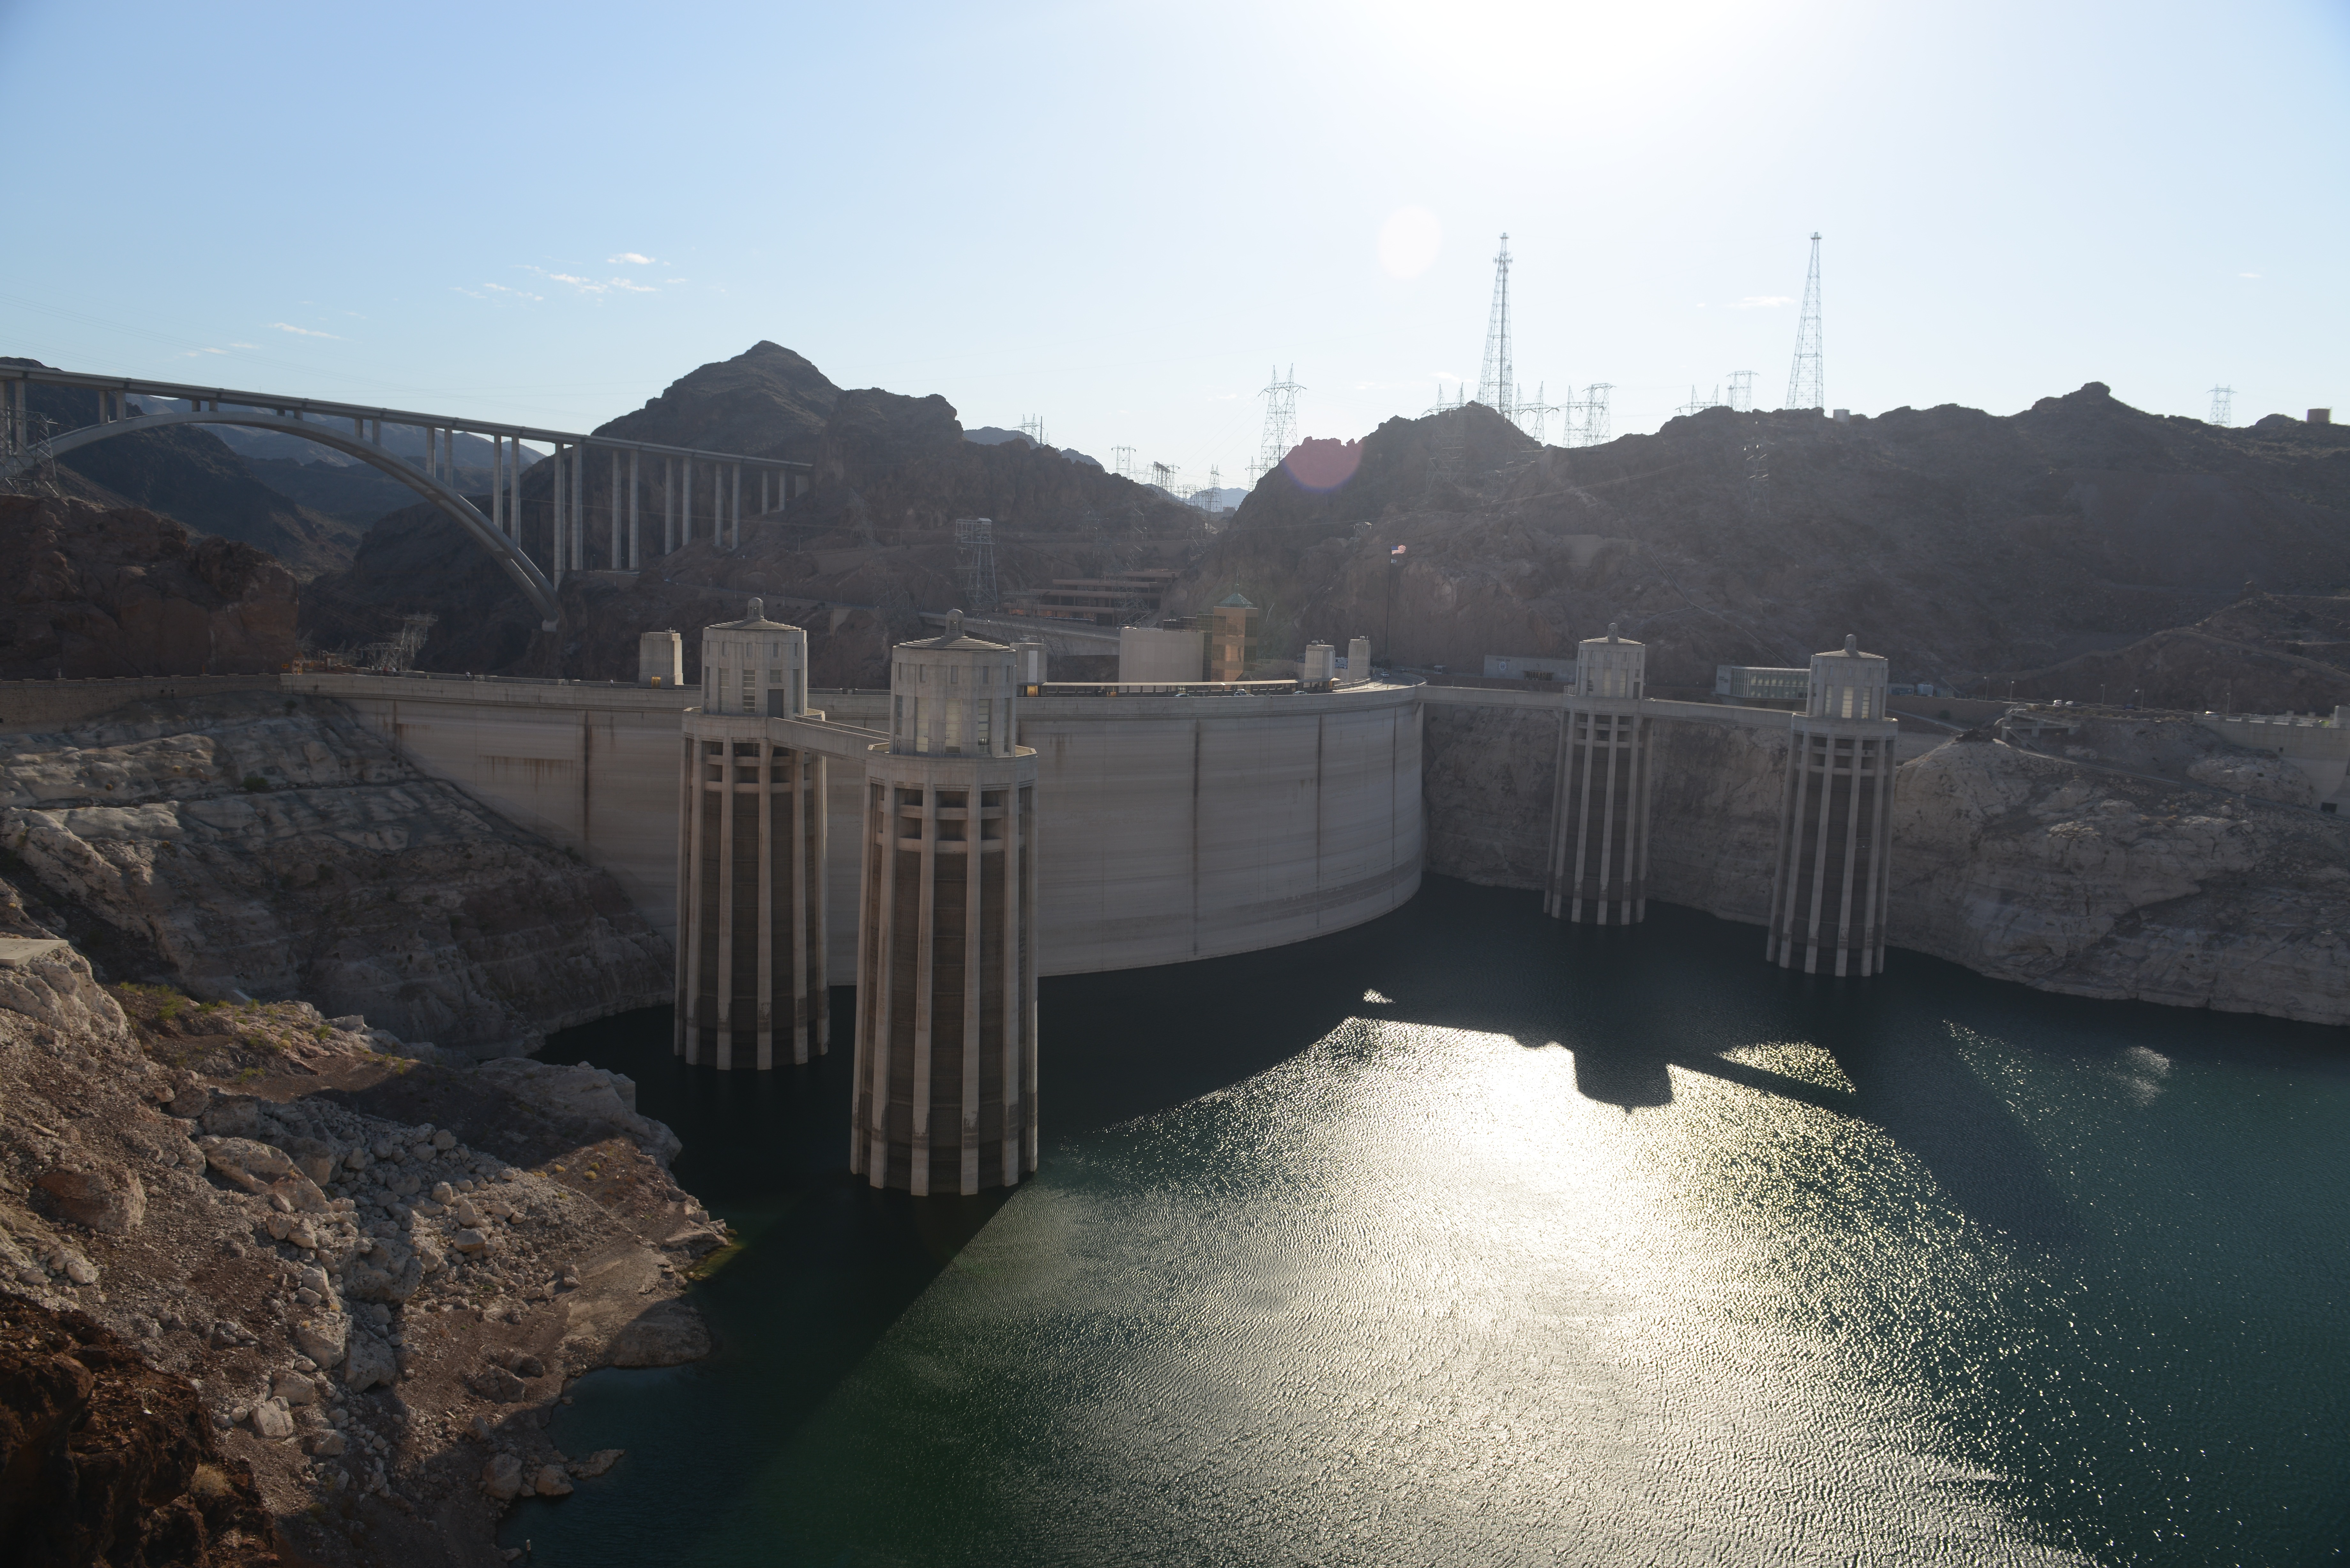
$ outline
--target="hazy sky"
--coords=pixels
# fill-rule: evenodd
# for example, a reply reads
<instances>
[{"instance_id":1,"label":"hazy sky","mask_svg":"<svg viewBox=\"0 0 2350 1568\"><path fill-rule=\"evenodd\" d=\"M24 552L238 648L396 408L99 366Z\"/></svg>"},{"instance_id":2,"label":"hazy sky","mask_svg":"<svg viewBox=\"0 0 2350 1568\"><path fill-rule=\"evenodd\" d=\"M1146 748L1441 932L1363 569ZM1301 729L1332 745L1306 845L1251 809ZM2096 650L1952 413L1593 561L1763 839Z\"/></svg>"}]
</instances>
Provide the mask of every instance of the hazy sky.
<instances>
[{"instance_id":1,"label":"hazy sky","mask_svg":"<svg viewBox=\"0 0 2350 1568\"><path fill-rule=\"evenodd\" d=\"M1810 232L1824 232L1826 400L1862 411L1954 401L2005 413L2095 378L2141 408L2201 417L2214 384L2232 384L2238 420L2350 401L2350 6L2342 0L2205 5L1511 4L896 6L209 5L0 0L0 98L11 130L0 348L60 365L587 429L640 402L691 367L769 337L806 354L838 384L945 394L969 426L1043 416L1050 438L1108 460L1114 445L1233 483L1255 455L1268 367L1296 365L1302 434L1356 437L1480 371L1497 234L1512 235L1518 378L1525 389L1614 383L1617 432L1654 429L1688 398L1752 369L1762 407L1783 400Z\"/></svg>"}]
</instances>

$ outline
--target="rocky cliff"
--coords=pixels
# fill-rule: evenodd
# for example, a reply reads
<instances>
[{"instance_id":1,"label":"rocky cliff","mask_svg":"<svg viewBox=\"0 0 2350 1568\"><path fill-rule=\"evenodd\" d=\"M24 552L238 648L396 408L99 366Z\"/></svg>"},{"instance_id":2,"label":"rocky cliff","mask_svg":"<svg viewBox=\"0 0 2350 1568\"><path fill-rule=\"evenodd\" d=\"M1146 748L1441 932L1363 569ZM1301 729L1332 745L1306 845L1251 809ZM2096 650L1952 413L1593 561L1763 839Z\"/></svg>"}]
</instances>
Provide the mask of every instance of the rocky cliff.
<instances>
[{"instance_id":1,"label":"rocky cliff","mask_svg":"<svg viewBox=\"0 0 2350 1568\"><path fill-rule=\"evenodd\" d=\"M1897 789L1889 932L1894 943L1955 961L1993 977L2074 994L2259 1012L2324 1023L2350 1023L2350 825L2304 808L2119 775L1970 736L1903 766Z\"/></svg>"},{"instance_id":2,"label":"rocky cliff","mask_svg":"<svg viewBox=\"0 0 2350 1568\"><path fill-rule=\"evenodd\" d=\"M120 987L129 1015L66 942L20 939L0 944L0 1544L11 1563L494 1564L497 1515L516 1494L559 1495L611 1468L618 1451L571 1459L546 1443L544 1417L569 1379L597 1366L671 1366L706 1352L707 1334L681 1296L684 1272L724 1238L662 1168L674 1136L634 1115L625 1078L534 1063L469 1068L425 1065L380 1048L399 1044L358 1018L325 1018L305 1002L202 1007L172 992Z\"/></svg>"},{"instance_id":3,"label":"rocky cliff","mask_svg":"<svg viewBox=\"0 0 2350 1568\"><path fill-rule=\"evenodd\" d=\"M292 576L272 557L251 545L223 538L193 538L181 523L138 508L108 508L69 498L0 495L0 679L51 679L100 676L265 673L277 670L296 655L296 588Z\"/></svg>"},{"instance_id":4,"label":"rocky cliff","mask_svg":"<svg viewBox=\"0 0 2350 1568\"><path fill-rule=\"evenodd\" d=\"M2038 755L1975 732L1903 764L1897 774L1888 933L1891 944L2044 990L2350 1024L2350 825L2306 807L2307 788L2261 754L2242 751L2187 722L2119 718L2085 726L2074 743L2087 757ZM1783 730L1666 722L1659 730L1648 896L1749 924L1765 921L1788 739ZM1545 710L1430 705L1423 738L1430 872L1501 886L1542 887L1550 818L1556 714Z\"/></svg>"},{"instance_id":5,"label":"rocky cliff","mask_svg":"<svg viewBox=\"0 0 2350 1568\"><path fill-rule=\"evenodd\" d=\"M31 879L26 899L52 905L55 929L88 942L123 978L163 981L204 998L307 998L333 1013L361 1013L408 1038L487 1054L529 1048L547 1031L668 998L671 954L608 876L524 833L403 762L330 701L244 694L182 702L151 701L46 736L16 737L0 764L0 842Z\"/></svg>"}]
</instances>

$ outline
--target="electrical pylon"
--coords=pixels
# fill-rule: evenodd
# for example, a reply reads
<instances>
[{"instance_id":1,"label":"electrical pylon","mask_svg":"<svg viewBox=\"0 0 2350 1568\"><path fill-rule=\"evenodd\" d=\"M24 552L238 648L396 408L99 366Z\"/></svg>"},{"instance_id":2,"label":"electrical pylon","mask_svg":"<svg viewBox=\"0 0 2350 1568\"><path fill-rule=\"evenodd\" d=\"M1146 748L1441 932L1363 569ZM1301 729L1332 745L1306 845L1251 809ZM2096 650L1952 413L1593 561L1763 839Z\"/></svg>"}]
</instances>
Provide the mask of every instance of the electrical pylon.
<instances>
[{"instance_id":1,"label":"electrical pylon","mask_svg":"<svg viewBox=\"0 0 2350 1568\"><path fill-rule=\"evenodd\" d=\"M1753 405L1753 385L1755 372L1749 370L1740 370L1730 373L1730 391L1728 402L1733 411L1752 411Z\"/></svg>"},{"instance_id":2,"label":"electrical pylon","mask_svg":"<svg viewBox=\"0 0 2350 1568\"><path fill-rule=\"evenodd\" d=\"M1811 253L1799 328L1785 407L1791 410L1825 409L1821 322L1821 301L1820 233L1811 234Z\"/></svg>"},{"instance_id":3,"label":"electrical pylon","mask_svg":"<svg viewBox=\"0 0 2350 1568\"><path fill-rule=\"evenodd\" d=\"M1281 376L1275 365L1269 386L1259 394L1267 400L1265 421L1257 466L1252 477L1252 485L1284 461L1295 441L1296 421L1296 395L1305 389L1294 380L1294 363L1286 379Z\"/></svg>"},{"instance_id":4,"label":"electrical pylon","mask_svg":"<svg viewBox=\"0 0 2350 1568\"><path fill-rule=\"evenodd\" d=\"M1496 272L1478 400L1508 419L1513 418L1514 399L1513 365L1510 339L1508 282L1511 259L1507 247L1508 234L1504 233L1494 262Z\"/></svg>"},{"instance_id":5,"label":"electrical pylon","mask_svg":"<svg viewBox=\"0 0 2350 1568\"><path fill-rule=\"evenodd\" d=\"M2233 390L2232 387L2216 386L2210 389L2211 402L2209 422L2218 427L2228 428L2232 425L2232 398Z\"/></svg>"}]
</instances>

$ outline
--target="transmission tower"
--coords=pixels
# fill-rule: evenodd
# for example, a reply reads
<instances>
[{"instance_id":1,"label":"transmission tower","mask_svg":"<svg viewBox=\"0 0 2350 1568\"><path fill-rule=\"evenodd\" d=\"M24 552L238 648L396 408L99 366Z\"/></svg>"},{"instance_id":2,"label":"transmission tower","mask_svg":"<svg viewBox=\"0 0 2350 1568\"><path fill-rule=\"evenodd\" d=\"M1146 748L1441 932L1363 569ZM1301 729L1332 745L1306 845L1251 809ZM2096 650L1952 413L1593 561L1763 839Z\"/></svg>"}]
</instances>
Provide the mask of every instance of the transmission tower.
<instances>
[{"instance_id":1,"label":"transmission tower","mask_svg":"<svg viewBox=\"0 0 2350 1568\"><path fill-rule=\"evenodd\" d=\"M1508 292L1508 277L1511 263L1505 233L1501 235L1501 247L1494 260L1496 272L1478 400L1508 419L1512 417L1514 399L1513 365L1510 342Z\"/></svg>"},{"instance_id":2,"label":"transmission tower","mask_svg":"<svg viewBox=\"0 0 2350 1568\"><path fill-rule=\"evenodd\" d=\"M1044 422L1040 415L1027 417L1021 421L1019 429L1036 447L1043 448L1045 444Z\"/></svg>"},{"instance_id":3,"label":"transmission tower","mask_svg":"<svg viewBox=\"0 0 2350 1568\"><path fill-rule=\"evenodd\" d=\"M1792 410L1825 410L1820 309L1821 306L1820 234L1815 231L1811 236L1811 253L1799 328L1785 407Z\"/></svg>"},{"instance_id":4,"label":"transmission tower","mask_svg":"<svg viewBox=\"0 0 2350 1568\"><path fill-rule=\"evenodd\" d=\"M1610 438L1608 399L1613 384L1596 383L1586 386L1583 399L1568 404L1572 446L1588 446L1605 444Z\"/></svg>"},{"instance_id":5,"label":"transmission tower","mask_svg":"<svg viewBox=\"0 0 2350 1568\"><path fill-rule=\"evenodd\" d=\"M996 572L993 548L992 518L958 518L954 524L962 587L968 609L973 614L992 614L998 607Z\"/></svg>"},{"instance_id":6,"label":"transmission tower","mask_svg":"<svg viewBox=\"0 0 2350 1568\"><path fill-rule=\"evenodd\" d=\"M1172 497L1178 471L1166 463L1154 461L1150 465L1152 475L1151 483Z\"/></svg>"},{"instance_id":7,"label":"transmission tower","mask_svg":"<svg viewBox=\"0 0 2350 1568\"><path fill-rule=\"evenodd\" d=\"M1710 400L1700 396L1693 385L1690 400L1676 410L1678 414L1685 417L1694 415L1720 402L1718 395Z\"/></svg>"},{"instance_id":8,"label":"transmission tower","mask_svg":"<svg viewBox=\"0 0 2350 1568\"><path fill-rule=\"evenodd\" d=\"M2209 422L2223 429L2232 425L2232 400L2233 390L2232 387L2216 386L2210 389L2211 402Z\"/></svg>"},{"instance_id":9,"label":"transmission tower","mask_svg":"<svg viewBox=\"0 0 2350 1568\"><path fill-rule=\"evenodd\" d=\"M1728 405L1733 411L1751 411L1753 407L1752 389L1755 372L1748 369L1730 373L1730 392Z\"/></svg>"},{"instance_id":10,"label":"transmission tower","mask_svg":"<svg viewBox=\"0 0 2350 1568\"><path fill-rule=\"evenodd\" d=\"M1294 445L1296 421L1296 395L1305 389L1294 380L1294 363L1285 379L1275 366L1269 385L1260 395L1267 400L1264 427L1257 465L1252 476L1252 484L1281 463Z\"/></svg>"},{"instance_id":11,"label":"transmission tower","mask_svg":"<svg viewBox=\"0 0 2350 1568\"><path fill-rule=\"evenodd\" d=\"M1513 421L1521 431L1530 436L1538 443L1544 442L1549 415L1559 412L1560 408L1546 403L1546 384L1539 384L1535 399L1530 401L1524 399L1521 389L1514 396Z\"/></svg>"},{"instance_id":12,"label":"transmission tower","mask_svg":"<svg viewBox=\"0 0 2350 1568\"><path fill-rule=\"evenodd\" d=\"M1135 453L1137 449L1131 446L1117 446L1113 449L1113 471L1118 476L1132 481L1135 477Z\"/></svg>"}]
</instances>

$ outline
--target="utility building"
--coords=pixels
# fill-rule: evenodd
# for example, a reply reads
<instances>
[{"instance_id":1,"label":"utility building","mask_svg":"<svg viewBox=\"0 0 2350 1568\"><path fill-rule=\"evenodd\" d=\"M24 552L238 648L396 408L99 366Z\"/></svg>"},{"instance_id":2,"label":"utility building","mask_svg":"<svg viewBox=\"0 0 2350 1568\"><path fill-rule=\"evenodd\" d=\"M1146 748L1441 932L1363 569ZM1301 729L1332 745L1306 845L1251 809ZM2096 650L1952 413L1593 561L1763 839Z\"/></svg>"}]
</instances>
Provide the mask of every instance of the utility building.
<instances>
[{"instance_id":1,"label":"utility building","mask_svg":"<svg viewBox=\"0 0 2350 1568\"><path fill-rule=\"evenodd\" d=\"M688 711L682 721L679 858L681 888L675 1049L688 1062L773 1068L778 1035L796 1064L827 1050L828 1015L825 949L825 755L786 744L765 719L824 720L805 708L806 632L764 618L762 602L754 597L744 620L706 627L702 637L704 708Z\"/></svg>"},{"instance_id":2,"label":"utility building","mask_svg":"<svg viewBox=\"0 0 2350 1568\"><path fill-rule=\"evenodd\" d=\"M873 1185L928 1195L1014 1185L1037 1166L1034 821L1037 753L1014 743L1021 683L1014 648L964 635L959 611L940 638L898 645L892 651L889 742L873 748L866 765L857 1041L850 1164Z\"/></svg>"},{"instance_id":3,"label":"utility building","mask_svg":"<svg viewBox=\"0 0 2350 1568\"><path fill-rule=\"evenodd\" d=\"M1237 592L1212 607L1209 637L1208 679L1216 681L1237 681L1245 679L1247 670L1257 661L1262 611Z\"/></svg>"},{"instance_id":4,"label":"utility building","mask_svg":"<svg viewBox=\"0 0 2350 1568\"><path fill-rule=\"evenodd\" d=\"M1867 976L1883 969L1889 862L1889 824L1898 724L1887 715L1887 660L1858 650L1850 636L1841 650L1815 654L1810 661L1805 707L1794 716L1775 856L1767 957L1783 967L1841 976Z\"/></svg>"},{"instance_id":5,"label":"utility building","mask_svg":"<svg viewBox=\"0 0 2350 1568\"><path fill-rule=\"evenodd\" d=\"M1606 637L1581 641L1562 720L1545 913L1572 922L1622 925L1644 919L1652 771L1652 722L1644 702L1646 646L1621 639L1612 622Z\"/></svg>"}]
</instances>

